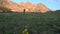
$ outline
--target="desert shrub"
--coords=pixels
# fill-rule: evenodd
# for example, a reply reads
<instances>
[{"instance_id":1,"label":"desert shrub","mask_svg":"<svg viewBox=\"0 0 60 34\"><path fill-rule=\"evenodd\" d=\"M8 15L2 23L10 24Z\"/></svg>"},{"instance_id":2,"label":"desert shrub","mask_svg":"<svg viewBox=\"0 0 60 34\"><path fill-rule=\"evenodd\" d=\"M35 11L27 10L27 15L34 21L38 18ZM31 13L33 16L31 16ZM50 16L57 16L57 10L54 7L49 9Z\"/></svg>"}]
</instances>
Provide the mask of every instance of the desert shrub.
<instances>
[{"instance_id":1,"label":"desert shrub","mask_svg":"<svg viewBox=\"0 0 60 34\"><path fill-rule=\"evenodd\" d=\"M0 6L0 10L2 10L4 12L12 12L11 9L4 7Z\"/></svg>"}]
</instances>

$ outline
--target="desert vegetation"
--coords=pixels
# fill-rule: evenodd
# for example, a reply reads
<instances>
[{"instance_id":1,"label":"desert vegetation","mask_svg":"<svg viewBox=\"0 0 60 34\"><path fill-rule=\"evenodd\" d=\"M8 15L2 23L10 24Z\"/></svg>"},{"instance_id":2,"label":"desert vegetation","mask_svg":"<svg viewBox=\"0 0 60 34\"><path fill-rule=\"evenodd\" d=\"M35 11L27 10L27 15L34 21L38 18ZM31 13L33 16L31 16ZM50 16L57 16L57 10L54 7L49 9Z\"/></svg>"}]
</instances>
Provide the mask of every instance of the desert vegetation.
<instances>
[{"instance_id":1,"label":"desert vegetation","mask_svg":"<svg viewBox=\"0 0 60 34\"><path fill-rule=\"evenodd\" d=\"M12 12L11 9L4 7L0 6L0 10L3 10L1 11L0 12Z\"/></svg>"},{"instance_id":2,"label":"desert vegetation","mask_svg":"<svg viewBox=\"0 0 60 34\"><path fill-rule=\"evenodd\" d=\"M2 12L4 13L0 13L0 34L55 34L60 34L60 14L57 10L56 12L52 12L44 13L12 13L14 12L10 13L6 12L7 13ZM26 29L28 33L24 33L26 32L23 33L24 30L25 29ZM60 11L60 10L59 9L59 11Z\"/></svg>"}]
</instances>

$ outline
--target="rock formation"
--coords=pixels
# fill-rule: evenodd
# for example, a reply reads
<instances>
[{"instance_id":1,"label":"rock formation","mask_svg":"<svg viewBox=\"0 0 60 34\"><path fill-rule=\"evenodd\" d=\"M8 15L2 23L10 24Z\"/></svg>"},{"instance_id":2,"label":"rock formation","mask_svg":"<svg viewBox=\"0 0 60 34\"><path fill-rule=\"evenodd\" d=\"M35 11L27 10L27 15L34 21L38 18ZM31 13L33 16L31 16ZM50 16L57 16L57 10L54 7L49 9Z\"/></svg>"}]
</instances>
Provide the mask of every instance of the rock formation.
<instances>
[{"instance_id":1,"label":"rock formation","mask_svg":"<svg viewBox=\"0 0 60 34\"><path fill-rule=\"evenodd\" d=\"M1 6L12 9L11 11L16 12L25 12L23 11L28 12L46 12L51 10L48 8L43 4L42 3L38 4L33 4L29 2L25 3L21 2L22 3L18 4L9 0L7 1L8 0L2 2L4 3L1 4L1 1L0 4L1 5L3 5Z\"/></svg>"}]
</instances>

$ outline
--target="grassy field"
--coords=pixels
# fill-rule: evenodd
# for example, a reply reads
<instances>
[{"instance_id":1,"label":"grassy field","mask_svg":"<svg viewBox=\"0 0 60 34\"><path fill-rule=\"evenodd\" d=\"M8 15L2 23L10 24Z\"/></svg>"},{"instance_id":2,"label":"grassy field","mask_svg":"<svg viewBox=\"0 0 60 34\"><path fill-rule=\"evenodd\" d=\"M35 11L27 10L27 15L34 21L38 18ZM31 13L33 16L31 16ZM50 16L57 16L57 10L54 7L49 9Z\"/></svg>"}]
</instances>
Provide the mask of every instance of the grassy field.
<instances>
[{"instance_id":1,"label":"grassy field","mask_svg":"<svg viewBox=\"0 0 60 34\"><path fill-rule=\"evenodd\" d=\"M25 34L27 33L23 33L23 31L25 28L28 29L28 34L58 34L59 33L60 34L59 31L60 33L60 13L57 13L53 12L51 13L0 13L0 34Z\"/></svg>"}]
</instances>

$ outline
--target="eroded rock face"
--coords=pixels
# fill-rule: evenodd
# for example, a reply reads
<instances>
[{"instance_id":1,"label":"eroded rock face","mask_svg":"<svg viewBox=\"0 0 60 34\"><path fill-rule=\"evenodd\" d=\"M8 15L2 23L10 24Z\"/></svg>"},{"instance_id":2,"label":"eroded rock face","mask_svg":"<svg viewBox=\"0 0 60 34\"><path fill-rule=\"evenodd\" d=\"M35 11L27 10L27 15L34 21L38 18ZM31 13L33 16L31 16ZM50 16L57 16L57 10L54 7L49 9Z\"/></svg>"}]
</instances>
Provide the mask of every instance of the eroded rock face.
<instances>
[{"instance_id":1,"label":"eroded rock face","mask_svg":"<svg viewBox=\"0 0 60 34\"><path fill-rule=\"evenodd\" d=\"M2 4L0 4L1 5L4 5L2 6L13 10L10 11L16 12L20 12L21 11L22 13L23 8L18 5L18 4L11 1L3 1Z\"/></svg>"},{"instance_id":2,"label":"eroded rock face","mask_svg":"<svg viewBox=\"0 0 60 34\"><path fill-rule=\"evenodd\" d=\"M2 4L0 2L0 5L3 5L5 7L12 9L11 11L16 12L25 12L23 11L28 12L46 12L51 10L48 8L43 4L42 3L38 4L33 4L29 2L25 3L21 2L23 3L18 4L9 0L9 1L2 2L4 3Z\"/></svg>"},{"instance_id":3,"label":"eroded rock face","mask_svg":"<svg viewBox=\"0 0 60 34\"><path fill-rule=\"evenodd\" d=\"M20 6L24 6L23 7L26 11L27 12L46 12L51 10L48 8L43 4L42 3L38 4L34 4L27 2L29 3L20 3Z\"/></svg>"},{"instance_id":4,"label":"eroded rock face","mask_svg":"<svg viewBox=\"0 0 60 34\"><path fill-rule=\"evenodd\" d=\"M44 12L50 11L51 10L44 5L45 4L39 3L41 4L37 4L37 7L39 11Z\"/></svg>"}]
</instances>

